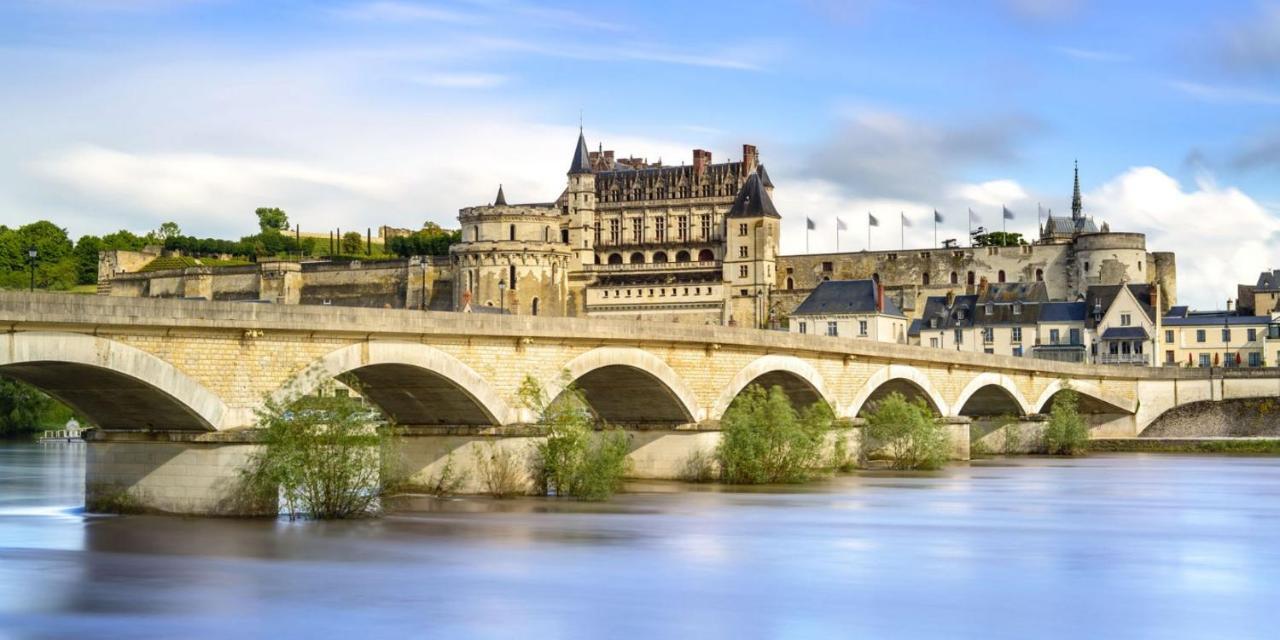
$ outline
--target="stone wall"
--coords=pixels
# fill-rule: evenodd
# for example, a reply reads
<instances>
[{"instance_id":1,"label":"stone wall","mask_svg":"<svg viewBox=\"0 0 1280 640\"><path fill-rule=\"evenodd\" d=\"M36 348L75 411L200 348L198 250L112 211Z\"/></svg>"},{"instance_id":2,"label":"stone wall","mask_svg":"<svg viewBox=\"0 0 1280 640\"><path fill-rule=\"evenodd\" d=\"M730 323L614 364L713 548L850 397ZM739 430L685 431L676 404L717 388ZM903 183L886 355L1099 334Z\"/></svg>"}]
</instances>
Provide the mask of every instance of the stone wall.
<instances>
[{"instance_id":1,"label":"stone wall","mask_svg":"<svg viewBox=\"0 0 1280 640\"><path fill-rule=\"evenodd\" d=\"M1256 437L1261 436L1280 437L1280 397L1266 398L1232 399L1216 401L1200 401L1172 408L1161 415L1139 435L1144 438L1183 437Z\"/></svg>"}]
</instances>

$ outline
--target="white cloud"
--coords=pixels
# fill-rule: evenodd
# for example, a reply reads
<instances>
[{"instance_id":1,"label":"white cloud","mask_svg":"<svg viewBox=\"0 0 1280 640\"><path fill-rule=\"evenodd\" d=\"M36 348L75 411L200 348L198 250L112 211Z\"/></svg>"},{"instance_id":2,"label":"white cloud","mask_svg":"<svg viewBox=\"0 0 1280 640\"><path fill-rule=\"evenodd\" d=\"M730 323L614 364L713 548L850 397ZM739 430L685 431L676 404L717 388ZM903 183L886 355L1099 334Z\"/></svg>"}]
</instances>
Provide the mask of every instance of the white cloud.
<instances>
[{"instance_id":1,"label":"white cloud","mask_svg":"<svg viewBox=\"0 0 1280 640\"><path fill-rule=\"evenodd\" d=\"M1203 308L1221 308L1228 297L1234 297L1236 283L1253 283L1261 270L1278 267L1275 247L1280 243L1280 217L1237 188L1219 186L1203 175L1192 189L1186 189L1173 178L1155 167L1138 167L1127 170L1084 197L1087 211L1107 220L1114 231L1133 231L1146 233L1148 250L1177 252L1179 302Z\"/></svg>"},{"instance_id":2,"label":"white cloud","mask_svg":"<svg viewBox=\"0 0 1280 640\"><path fill-rule=\"evenodd\" d=\"M1170 81L1169 86L1179 91L1205 101L1219 103L1239 103L1273 105L1280 105L1280 94L1246 88L1206 84L1186 81Z\"/></svg>"},{"instance_id":3,"label":"white cloud","mask_svg":"<svg viewBox=\"0 0 1280 640\"><path fill-rule=\"evenodd\" d=\"M1056 47L1054 50L1063 55L1080 60L1100 62L1126 62L1133 59L1129 56L1112 52L1062 46L1064 47Z\"/></svg>"},{"instance_id":4,"label":"white cloud","mask_svg":"<svg viewBox=\"0 0 1280 640\"><path fill-rule=\"evenodd\" d=\"M416 76L412 79L415 83L431 86L445 88L482 89L493 88L504 84L508 81L508 77L500 74L480 73L442 72Z\"/></svg>"},{"instance_id":5,"label":"white cloud","mask_svg":"<svg viewBox=\"0 0 1280 640\"><path fill-rule=\"evenodd\" d=\"M1021 185L1012 180L1002 179L975 184L961 184L952 188L951 193L953 199L993 207L1000 207L1029 199L1028 195Z\"/></svg>"}]
</instances>

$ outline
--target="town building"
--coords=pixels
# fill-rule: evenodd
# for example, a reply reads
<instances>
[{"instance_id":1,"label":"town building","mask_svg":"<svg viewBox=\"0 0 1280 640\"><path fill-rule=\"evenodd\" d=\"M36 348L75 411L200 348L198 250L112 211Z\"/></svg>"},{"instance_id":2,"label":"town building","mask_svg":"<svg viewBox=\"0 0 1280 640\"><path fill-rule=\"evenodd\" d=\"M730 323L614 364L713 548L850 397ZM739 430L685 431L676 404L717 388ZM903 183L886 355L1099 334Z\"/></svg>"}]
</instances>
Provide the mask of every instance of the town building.
<instances>
[{"instance_id":1,"label":"town building","mask_svg":"<svg viewBox=\"0 0 1280 640\"><path fill-rule=\"evenodd\" d=\"M1087 312L1086 327L1095 338L1091 346L1091 358L1094 363L1150 366L1154 365L1158 347L1156 337L1160 332L1161 317L1160 290L1158 285L1143 284L1094 285L1088 288L1085 299Z\"/></svg>"},{"instance_id":2,"label":"town building","mask_svg":"<svg viewBox=\"0 0 1280 640\"><path fill-rule=\"evenodd\" d=\"M1208 367L1249 367L1280 366L1280 326L1271 315L1260 315L1232 310L1194 311L1184 306L1175 307L1163 318L1161 347L1163 355L1161 364L1165 366Z\"/></svg>"},{"instance_id":3,"label":"town building","mask_svg":"<svg viewBox=\"0 0 1280 640\"><path fill-rule=\"evenodd\" d=\"M1031 357L1072 362L1087 362L1088 344L1084 302L1049 301L1044 282L989 284L984 281L979 283L978 293L971 295L956 295L934 296L927 299L922 317L914 321L909 329L910 343L935 348L1020 357Z\"/></svg>"},{"instance_id":4,"label":"town building","mask_svg":"<svg viewBox=\"0 0 1280 640\"><path fill-rule=\"evenodd\" d=\"M792 333L811 334L886 342L906 343L907 339L907 318L884 293L884 288L870 279L822 282L790 315L789 329Z\"/></svg>"}]
</instances>

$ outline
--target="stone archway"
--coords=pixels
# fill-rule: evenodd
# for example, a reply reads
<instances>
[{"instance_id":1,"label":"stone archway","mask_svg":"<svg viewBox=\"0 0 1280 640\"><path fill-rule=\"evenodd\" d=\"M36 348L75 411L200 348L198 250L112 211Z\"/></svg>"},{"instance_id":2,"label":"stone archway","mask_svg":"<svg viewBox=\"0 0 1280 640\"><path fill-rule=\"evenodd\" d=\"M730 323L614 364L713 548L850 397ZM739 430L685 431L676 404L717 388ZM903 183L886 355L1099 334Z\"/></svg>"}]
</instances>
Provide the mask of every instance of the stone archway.
<instances>
[{"instance_id":1,"label":"stone archway","mask_svg":"<svg viewBox=\"0 0 1280 640\"><path fill-rule=\"evenodd\" d=\"M578 387L597 414L606 421L618 423L686 423L700 421L702 417L696 396L691 389L664 360L642 349L623 347L599 347L577 356L563 366L567 379ZM547 398L555 400L564 389L565 380L557 380L547 386Z\"/></svg>"},{"instance_id":2,"label":"stone archway","mask_svg":"<svg viewBox=\"0 0 1280 640\"><path fill-rule=\"evenodd\" d=\"M780 385L796 405L806 405L818 400L825 401L836 415L840 414L835 396L828 388L820 373L804 360L793 356L767 355L756 359L740 370L722 391L712 407L709 418L720 419L733 401L746 387L753 383L769 386Z\"/></svg>"},{"instance_id":3,"label":"stone archway","mask_svg":"<svg viewBox=\"0 0 1280 640\"><path fill-rule=\"evenodd\" d=\"M869 402L885 392L902 391L906 394L915 395L925 398L939 415L945 416L950 415L949 406L924 373L913 367L906 365L887 365L870 376L867 381L855 396L843 415L854 418L866 408Z\"/></svg>"}]
</instances>

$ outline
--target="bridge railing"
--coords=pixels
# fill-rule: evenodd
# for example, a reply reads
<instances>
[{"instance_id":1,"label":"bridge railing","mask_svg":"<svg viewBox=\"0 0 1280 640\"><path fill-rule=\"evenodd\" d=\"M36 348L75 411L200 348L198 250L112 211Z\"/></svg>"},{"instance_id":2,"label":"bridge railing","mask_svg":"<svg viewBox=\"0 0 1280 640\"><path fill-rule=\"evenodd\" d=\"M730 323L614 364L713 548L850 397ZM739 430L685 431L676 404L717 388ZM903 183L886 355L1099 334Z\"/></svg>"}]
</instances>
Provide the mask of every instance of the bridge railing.
<instances>
[{"instance_id":1,"label":"bridge railing","mask_svg":"<svg viewBox=\"0 0 1280 640\"><path fill-rule=\"evenodd\" d=\"M39 438L40 442L53 441L74 441L82 438L85 429L80 427L71 427L67 428L54 430L44 430Z\"/></svg>"}]
</instances>

